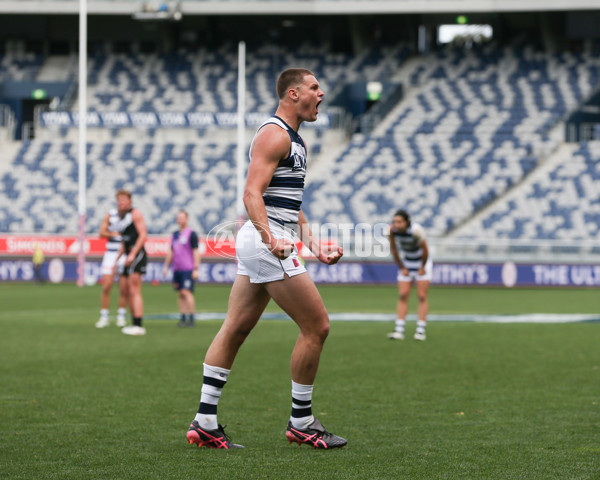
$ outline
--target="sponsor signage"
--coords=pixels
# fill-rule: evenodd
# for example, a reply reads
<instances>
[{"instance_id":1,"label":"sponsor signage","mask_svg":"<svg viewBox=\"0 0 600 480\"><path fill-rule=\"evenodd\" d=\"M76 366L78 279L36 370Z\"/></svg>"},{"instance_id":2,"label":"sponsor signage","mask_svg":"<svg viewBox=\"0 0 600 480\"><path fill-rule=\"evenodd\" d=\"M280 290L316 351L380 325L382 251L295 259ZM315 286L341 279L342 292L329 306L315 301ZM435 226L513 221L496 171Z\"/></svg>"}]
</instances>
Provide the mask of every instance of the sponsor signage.
<instances>
[{"instance_id":1,"label":"sponsor signage","mask_svg":"<svg viewBox=\"0 0 600 480\"><path fill-rule=\"evenodd\" d=\"M79 250L79 242L76 236L46 236L0 235L0 256L31 256L37 243L47 257L76 257ZM208 258L235 258L235 247L233 239L215 239L199 238L199 249L202 256ZM165 257L170 249L170 237L161 237L149 236L144 247L149 257ZM98 237L86 237L84 247L86 255L94 257L101 257L105 251L106 240Z\"/></svg>"},{"instance_id":2,"label":"sponsor signage","mask_svg":"<svg viewBox=\"0 0 600 480\"><path fill-rule=\"evenodd\" d=\"M177 112L88 112L86 116L88 127L116 128L125 127L148 128L200 128L213 126L224 127L237 127L237 112L222 112L218 113L206 112L191 112L187 113ZM40 123L42 127L68 128L79 126L79 114L75 112L59 111L43 112L40 117ZM248 113L245 117L246 127L259 127L270 115L263 113ZM320 113L316 122L307 123L307 127L330 127L332 118L326 113Z\"/></svg>"},{"instance_id":3,"label":"sponsor signage","mask_svg":"<svg viewBox=\"0 0 600 480\"><path fill-rule=\"evenodd\" d=\"M600 287L600 265L548 264L515 264L509 262L502 264L466 264L442 263L434 264L432 285L478 286L500 286L511 287L528 286L551 287ZM306 262L307 270L316 283L329 284L396 284L397 268L393 263L343 262L330 266L314 261ZM206 261L201 264L199 270L199 283L233 283L238 268L234 261ZM48 260L44 265L42 271L43 277L54 283L77 281L77 263L75 258L56 257ZM31 281L35 278L31 260L3 257L0 261L0 281ZM171 274L163 278L163 261L148 261L147 272L143 278L144 282L171 282ZM85 265L85 280L87 284L96 284L101 275L101 262L97 260L88 260Z\"/></svg>"}]
</instances>

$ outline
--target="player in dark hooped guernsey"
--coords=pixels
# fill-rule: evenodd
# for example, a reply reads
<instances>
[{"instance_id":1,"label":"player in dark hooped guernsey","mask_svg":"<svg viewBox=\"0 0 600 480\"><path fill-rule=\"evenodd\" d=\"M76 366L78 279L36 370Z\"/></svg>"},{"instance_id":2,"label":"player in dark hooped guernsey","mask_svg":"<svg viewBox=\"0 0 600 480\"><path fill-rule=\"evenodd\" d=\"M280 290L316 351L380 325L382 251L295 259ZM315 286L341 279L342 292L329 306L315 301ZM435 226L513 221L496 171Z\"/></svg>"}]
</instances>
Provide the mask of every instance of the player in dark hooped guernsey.
<instances>
[{"instance_id":1,"label":"player in dark hooped guernsey","mask_svg":"<svg viewBox=\"0 0 600 480\"><path fill-rule=\"evenodd\" d=\"M319 449L340 448L347 444L346 439L328 432L313 414L312 407L313 388L324 343L329 331L329 317L315 284L298 258L295 242L297 238L323 263L330 265L337 263L343 255L343 248L335 245L323 248L313 235L301 208L306 167L306 147L297 130L304 121L316 121L320 104L324 95L314 74L310 70L293 68L283 71L276 82L279 105L275 114L259 127L250 147L250 160L243 200L249 219L236 236L237 275L231 290L226 318L205 355L203 369L203 383L198 411L186 434L189 443L212 448L229 449L242 447L230 440L217 420L218 403L239 349L258 321L271 298L294 320L300 330L291 358L292 407L285 434L289 443L306 444ZM248 418L247 424L252 425L252 419Z\"/></svg>"},{"instance_id":2,"label":"player in dark hooped guernsey","mask_svg":"<svg viewBox=\"0 0 600 480\"><path fill-rule=\"evenodd\" d=\"M109 326L110 293L115 280L115 273L121 274L124 261L123 257L119 262L116 273L114 268L117 262L119 250L121 245L120 221L121 219L117 208L112 208L105 216L100 226L99 232L100 238L107 238L106 248L101 265L102 283L100 319L94 324L98 328L103 328ZM128 289L126 277L120 275L119 280L119 293L117 317L117 326L122 327L126 326L126 308L128 304Z\"/></svg>"},{"instance_id":3,"label":"player in dark hooped guernsey","mask_svg":"<svg viewBox=\"0 0 600 480\"><path fill-rule=\"evenodd\" d=\"M118 255L126 254L122 276L127 277L130 310L133 324L122 329L122 333L129 335L145 335L146 331L142 324L143 308L143 299L141 291L142 281L142 276L146 271L147 257L144 246L147 236L147 230L143 216L139 210L131 207L131 193L126 190L118 190L117 195L117 204L120 217L119 224L121 231L121 247Z\"/></svg>"},{"instance_id":4,"label":"player in dark hooped guernsey","mask_svg":"<svg viewBox=\"0 0 600 480\"><path fill-rule=\"evenodd\" d=\"M409 214L403 210L398 210L394 215L392 224L390 228L390 248L395 261L399 269L397 280L399 293L397 308L397 318L394 331L388 334L388 338L395 340L404 340L405 319L408 309L408 300L412 286L416 281L418 301L418 312L417 327L414 339L422 341L426 340L426 318L428 311L428 290L432 273L432 262L423 227L416 223L412 223Z\"/></svg>"}]
</instances>

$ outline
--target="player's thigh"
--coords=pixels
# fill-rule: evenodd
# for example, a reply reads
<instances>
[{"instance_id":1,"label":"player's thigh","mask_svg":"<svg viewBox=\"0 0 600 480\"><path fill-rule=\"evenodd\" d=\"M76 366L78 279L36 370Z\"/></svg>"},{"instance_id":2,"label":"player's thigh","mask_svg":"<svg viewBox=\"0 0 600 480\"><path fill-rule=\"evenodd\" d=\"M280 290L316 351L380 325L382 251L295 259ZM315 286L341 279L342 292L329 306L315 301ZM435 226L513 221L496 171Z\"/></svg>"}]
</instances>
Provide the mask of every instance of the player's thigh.
<instances>
[{"instance_id":1,"label":"player's thigh","mask_svg":"<svg viewBox=\"0 0 600 480\"><path fill-rule=\"evenodd\" d=\"M112 274L103 274L102 276L101 283L104 291L110 291L114 282L114 274L110 273Z\"/></svg>"},{"instance_id":2,"label":"player's thigh","mask_svg":"<svg viewBox=\"0 0 600 480\"><path fill-rule=\"evenodd\" d=\"M127 297L129 293L129 277L122 274L119 277L119 290L121 295L125 297Z\"/></svg>"},{"instance_id":3,"label":"player's thigh","mask_svg":"<svg viewBox=\"0 0 600 480\"><path fill-rule=\"evenodd\" d=\"M320 330L327 327L329 323L328 315L322 299L312 279L307 272L291 277L286 277L282 280L265 284L265 288L273 299L299 326L304 331L312 329Z\"/></svg>"},{"instance_id":4,"label":"player's thigh","mask_svg":"<svg viewBox=\"0 0 600 480\"><path fill-rule=\"evenodd\" d=\"M248 276L244 275L237 275L234 281L229 297L227 314L223 326L226 329L249 331L255 326L271 298L262 284L257 284L251 283Z\"/></svg>"},{"instance_id":5,"label":"player's thigh","mask_svg":"<svg viewBox=\"0 0 600 480\"><path fill-rule=\"evenodd\" d=\"M142 274L135 272L129 274L128 279L128 288L129 294L134 295L141 292L142 278Z\"/></svg>"},{"instance_id":6,"label":"player's thigh","mask_svg":"<svg viewBox=\"0 0 600 480\"><path fill-rule=\"evenodd\" d=\"M417 295L421 298L426 298L427 296L430 283L428 280L421 280L417 282L416 286L417 290Z\"/></svg>"}]
</instances>

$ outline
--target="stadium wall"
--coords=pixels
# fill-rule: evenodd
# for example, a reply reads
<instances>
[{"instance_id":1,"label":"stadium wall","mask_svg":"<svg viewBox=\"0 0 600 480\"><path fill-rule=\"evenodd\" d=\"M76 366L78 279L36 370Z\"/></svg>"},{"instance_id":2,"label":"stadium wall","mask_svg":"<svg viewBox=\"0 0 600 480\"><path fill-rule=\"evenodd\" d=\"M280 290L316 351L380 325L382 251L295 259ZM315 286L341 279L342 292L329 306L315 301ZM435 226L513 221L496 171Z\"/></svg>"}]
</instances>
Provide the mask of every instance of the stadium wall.
<instances>
[{"instance_id":1,"label":"stadium wall","mask_svg":"<svg viewBox=\"0 0 600 480\"><path fill-rule=\"evenodd\" d=\"M579 287L600 287L600 264L511 262L452 262L443 261L434 263L432 285L522 287L526 286ZM75 237L59 237L12 236L4 235L0 237L0 282L33 281L34 273L31 257L36 244L42 248L47 258L42 271L43 276L53 283L73 282L77 280L77 260L78 243ZM333 266L328 266L309 258L306 250L299 244L299 251L306 260L306 268L316 283L331 284L369 284L392 285L396 283L397 268L390 258L367 259L343 261ZM237 271L233 241L202 238L199 248L203 259L199 272L201 283L232 283ZM147 283L171 282L171 276L163 277L163 262L170 246L169 237L150 237L146 247L150 259L143 281ZM88 255L85 277L88 284L96 284L101 276L101 257L104 251L105 241L96 237L88 237L85 247Z\"/></svg>"},{"instance_id":2,"label":"stadium wall","mask_svg":"<svg viewBox=\"0 0 600 480\"><path fill-rule=\"evenodd\" d=\"M554 264L516 264L508 262L501 264L478 263L468 264L434 263L432 285L448 286L539 287L600 287L600 265ZM342 262L331 267L312 260L305 265L316 284L361 284L392 285L396 283L397 267L391 263ZM232 284L236 276L237 266L235 262L204 261L199 268L199 283ZM0 282L29 282L34 280L33 264L29 258L0 259ZM42 276L52 283L77 282L77 262L73 259L65 259L56 257L48 260L42 268ZM142 277L145 283L162 283L171 281L171 274L163 276L163 261L155 261L148 262L146 274ZM101 261L97 259L86 261L85 272L85 283L92 286L100 281L101 274Z\"/></svg>"}]
</instances>

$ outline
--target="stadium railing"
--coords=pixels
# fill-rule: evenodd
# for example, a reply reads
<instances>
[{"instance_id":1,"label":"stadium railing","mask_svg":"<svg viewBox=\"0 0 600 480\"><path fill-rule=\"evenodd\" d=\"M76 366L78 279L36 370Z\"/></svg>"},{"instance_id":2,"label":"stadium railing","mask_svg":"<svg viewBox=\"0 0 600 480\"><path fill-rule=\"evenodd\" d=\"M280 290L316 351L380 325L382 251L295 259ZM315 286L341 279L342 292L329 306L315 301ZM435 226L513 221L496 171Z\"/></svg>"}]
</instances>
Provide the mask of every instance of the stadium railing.
<instances>
[{"instance_id":1,"label":"stadium railing","mask_svg":"<svg viewBox=\"0 0 600 480\"><path fill-rule=\"evenodd\" d=\"M567 241L524 239L526 240L486 238L462 239L428 238L428 245L434 262L465 263L503 263L507 262L524 263L560 263L583 264L600 264L600 247L597 242L586 240ZM343 243L344 251L344 261L358 261L389 262L391 258L388 244L382 241L382 237L349 238Z\"/></svg>"},{"instance_id":2,"label":"stadium railing","mask_svg":"<svg viewBox=\"0 0 600 480\"><path fill-rule=\"evenodd\" d=\"M435 258L440 260L455 261L468 261L503 262L509 261L520 262L536 261L549 262L600 263L600 248L597 242L589 240L568 241L550 240L518 240L514 239L480 238L469 240L457 240L439 239L430 241L434 251Z\"/></svg>"}]
</instances>

